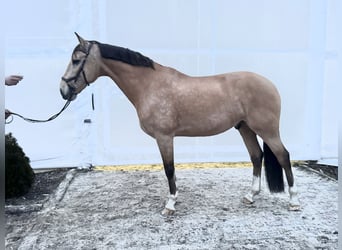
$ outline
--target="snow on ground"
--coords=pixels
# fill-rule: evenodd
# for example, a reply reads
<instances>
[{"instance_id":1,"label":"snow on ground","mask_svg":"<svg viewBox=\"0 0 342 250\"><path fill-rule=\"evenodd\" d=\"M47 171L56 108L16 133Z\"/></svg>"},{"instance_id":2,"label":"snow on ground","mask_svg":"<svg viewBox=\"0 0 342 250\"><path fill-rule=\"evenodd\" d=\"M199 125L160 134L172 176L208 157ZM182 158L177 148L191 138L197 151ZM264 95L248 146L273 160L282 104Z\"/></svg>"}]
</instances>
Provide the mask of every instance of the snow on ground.
<instances>
[{"instance_id":1,"label":"snow on ground","mask_svg":"<svg viewBox=\"0 0 342 250\"><path fill-rule=\"evenodd\" d=\"M168 192L168 185L163 171L73 171L74 178L67 178L67 182L62 183L60 188L31 223L26 232L21 232L19 249L222 249L337 249L338 230L337 201L338 186L336 181L305 171L295 168L294 173L299 191L302 210L298 212L288 211L288 193L270 194L265 186L265 179L262 180L262 191L253 205L246 205L241 202L242 196L248 192L252 178L252 169L247 167L242 168L190 169L176 171L179 194L175 216L163 217L160 213L165 203Z\"/></svg>"}]
</instances>

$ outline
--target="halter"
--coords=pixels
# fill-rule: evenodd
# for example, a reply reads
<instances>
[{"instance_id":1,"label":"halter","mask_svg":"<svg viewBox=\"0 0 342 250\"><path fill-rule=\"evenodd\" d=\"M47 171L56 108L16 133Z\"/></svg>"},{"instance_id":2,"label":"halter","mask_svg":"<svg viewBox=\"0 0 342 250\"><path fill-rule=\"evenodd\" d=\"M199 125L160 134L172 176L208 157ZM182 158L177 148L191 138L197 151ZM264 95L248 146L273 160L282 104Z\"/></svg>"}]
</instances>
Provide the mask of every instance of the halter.
<instances>
[{"instance_id":1,"label":"halter","mask_svg":"<svg viewBox=\"0 0 342 250\"><path fill-rule=\"evenodd\" d=\"M73 93L76 89L77 88L70 83L76 83L80 75L82 74L82 76L87 86L91 85L90 84L87 79L84 70L84 66L86 62L87 58L89 55L92 46L95 43L91 42L89 47L88 47L87 51L81 51L85 53L85 57L81 65L75 75L68 78L64 77L64 76L61 78L68 86L71 90Z\"/></svg>"},{"instance_id":2,"label":"halter","mask_svg":"<svg viewBox=\"0 0 342 250\"><path fill-rule=\"evenodd\" d=\"M79 69L75 75L71 77L67 78L62 76L62 80L65 81L73 93L76 89L77 88L70 83L76 83L78 79L81 74L87 86L88 85L89 87L89 83L87 79L83 68L85 64L90 51L92 46L95 43L91 42L89 47L88 47L87 51L83 51L86 55ZM65 104L61 110L56 114L45 120L41 120L29 118L23 116L17 113L11 112L10 111L10 115L12 115L12 120L8 121L10 122L4 122L7 124L11 123L13 120L13 116L17 116L29 122L38 123L48 122L53 120L57 118L69 105L71 101L72 100L67 100ZM93 96L92 98L92 104L94 110L94 105Z\"/></svg>"}]
</instances>

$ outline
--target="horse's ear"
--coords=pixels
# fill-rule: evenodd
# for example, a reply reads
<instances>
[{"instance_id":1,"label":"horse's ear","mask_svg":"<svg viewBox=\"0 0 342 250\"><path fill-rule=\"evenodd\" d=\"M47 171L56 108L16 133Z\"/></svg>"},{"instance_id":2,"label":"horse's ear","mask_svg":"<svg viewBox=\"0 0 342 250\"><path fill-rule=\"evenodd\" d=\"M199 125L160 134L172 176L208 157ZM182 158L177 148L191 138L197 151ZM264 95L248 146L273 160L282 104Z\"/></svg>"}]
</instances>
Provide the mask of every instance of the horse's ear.
<instances>
[{"instance_id":1,"label":"horse's ear","mask_svg":"<svg viewBox=\"0 0 342 250\"><path fill-rule=\"evenodd\" d=\"M75 34L78 39L81 46L85 47L86 45L86 40L85 40L75 32Z\"/></svg>"}]
</instances>

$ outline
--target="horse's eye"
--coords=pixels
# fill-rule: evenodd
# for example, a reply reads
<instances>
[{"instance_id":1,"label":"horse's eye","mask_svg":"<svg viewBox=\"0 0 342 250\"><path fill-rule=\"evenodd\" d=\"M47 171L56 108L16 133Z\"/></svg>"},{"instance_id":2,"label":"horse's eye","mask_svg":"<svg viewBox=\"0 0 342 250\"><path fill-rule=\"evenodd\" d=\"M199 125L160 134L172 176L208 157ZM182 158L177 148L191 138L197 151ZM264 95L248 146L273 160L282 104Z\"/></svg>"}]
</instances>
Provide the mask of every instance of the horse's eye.
<instances>
[{"instance_id":1,"label":"horse's eye","mask_svg":"<svg viewBox=\"0 0 342 250\"><path fill-rule=\"evenodd\" d=\"M80 60L78 59L73 59L72 62L73 65L76 65L80 63Z\"/></svg>"}]
</instances>

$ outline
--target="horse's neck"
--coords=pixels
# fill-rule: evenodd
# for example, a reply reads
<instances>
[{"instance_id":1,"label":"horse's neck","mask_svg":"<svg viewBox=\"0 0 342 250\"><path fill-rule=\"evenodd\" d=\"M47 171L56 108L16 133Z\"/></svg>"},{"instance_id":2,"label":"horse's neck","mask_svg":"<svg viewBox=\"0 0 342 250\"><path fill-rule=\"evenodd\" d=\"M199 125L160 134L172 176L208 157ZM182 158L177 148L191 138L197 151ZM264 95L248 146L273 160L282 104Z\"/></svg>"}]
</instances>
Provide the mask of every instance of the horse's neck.
<instances>
[{"instance_id":1,"label":"horse's neck","mask_svg":"<svg viewBox=\"0 0 342 250\"><path fill-rule=\"evenodd\" d=\"M119 61L103 59L103 65L104 75L109 76L118 86L132 103L136 106L142 96L144 91L148 86L149 82L151 82L151 76L153 73L153 69L145 67L139 67L130 65Z\"/></svg>"},{"instance_id":2,"label":"horse's neck","mask_svg":"<svg viewBox=\"0 0 342 250\"><path fill-rule=\"evenodd\" d=\"M155 87L149 87L153 84L161 83L161 86L167 86L171 82L181 82L181 79L190 77L172 68L163 66L157 63L154 63L154 69L148 67L134 66L119 61L113 60L103 59L103 75L109 76L118 86L137 109L139 104L145 100L147 91L159 91L162 89Z\"/></svg>"}]
</instances>

